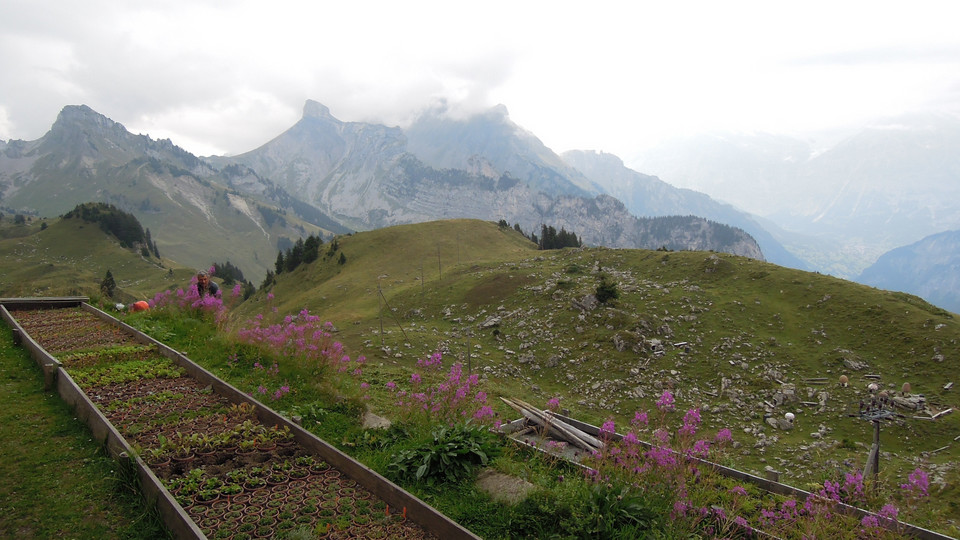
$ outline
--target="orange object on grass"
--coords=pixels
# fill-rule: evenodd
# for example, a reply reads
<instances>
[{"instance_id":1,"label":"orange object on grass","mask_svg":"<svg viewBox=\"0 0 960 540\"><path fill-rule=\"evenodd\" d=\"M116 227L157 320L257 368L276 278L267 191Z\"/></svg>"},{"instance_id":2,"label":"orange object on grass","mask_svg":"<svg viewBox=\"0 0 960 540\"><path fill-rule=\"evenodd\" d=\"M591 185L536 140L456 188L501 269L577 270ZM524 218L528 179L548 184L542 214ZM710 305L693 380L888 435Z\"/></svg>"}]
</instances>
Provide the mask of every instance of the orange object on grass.
<instances>
[{"instance_id":1,"label":"orange object on grass","mask_svg":"<svg viewBox=\"0 0 960 540\"><path fill-rule=\"evenodd\" d=\"M138 301L130 305L130 310L136 312L143 311L149 309L149 304L145 301Z\"/></svg>"}]
</instances>

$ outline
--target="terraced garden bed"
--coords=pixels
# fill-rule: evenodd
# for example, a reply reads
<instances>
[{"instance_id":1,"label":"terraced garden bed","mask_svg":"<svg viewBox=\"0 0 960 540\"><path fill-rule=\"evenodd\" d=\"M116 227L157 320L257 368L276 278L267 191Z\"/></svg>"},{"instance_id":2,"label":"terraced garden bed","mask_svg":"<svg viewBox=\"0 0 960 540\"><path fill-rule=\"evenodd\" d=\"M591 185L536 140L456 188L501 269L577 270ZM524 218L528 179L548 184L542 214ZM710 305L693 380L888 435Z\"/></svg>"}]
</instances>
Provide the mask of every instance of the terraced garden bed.
<instances>
[{"instance_id":1,"label":"terraced garden bed","mask_svg":"<svg viewBox=\"0 0 960 540\"><path fill-rule=\"evenodd\" d=\"M192 523L171 526L176 536L239 539L280 537L300 529L324 538L472 538L476 537L370 470L221 381L178 354L85 305L47 309L25 309L19 305L9 313L29 339L56 358L58 390L74 384L121 439L126 452L150 468L144 479L157 481L160 496L177 501L172 516L187 516Z\"/></svg>"}]
</instances>

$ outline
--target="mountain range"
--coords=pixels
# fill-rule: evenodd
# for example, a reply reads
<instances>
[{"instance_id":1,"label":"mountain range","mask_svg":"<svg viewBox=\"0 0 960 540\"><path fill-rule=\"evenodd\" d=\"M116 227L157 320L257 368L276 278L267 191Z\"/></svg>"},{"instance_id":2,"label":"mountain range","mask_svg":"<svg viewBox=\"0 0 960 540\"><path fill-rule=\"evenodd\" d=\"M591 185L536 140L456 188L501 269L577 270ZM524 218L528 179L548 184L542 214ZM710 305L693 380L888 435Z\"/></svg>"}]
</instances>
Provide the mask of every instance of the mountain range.
<instances>
[{"instance_id":1,"label":"mountain range","mask_svg":"<svg viewBox=\"0 0 960 540\"><path fill-rule=\"evenodd\" d=\"M162 253L185 264L204 266L213 258L231 260L255 279L271 269L276 253L311 233L327 237L352 231L456 217L503 220L536 234L545 224L574 231L587 244L614 247L718 250L763 259L783 266L824 272L870 284L897 283L896 287L937 302L953 293L931 297L927 292L958 280L920 277L941 275L929 270L898 280L884 264L868 272L867 267L886 251L960 225L956 190L960 160L949 150L960 145L960 122L943 117L914 118L873 126L821 151L808 141L769 135L711 136L659 148L635 159L632 169L615 155L579 150L556 155L534 135L512 122L502 105L465 119L450 117L442 105L425 112L406 128L337 120L321 103L307 100L299 122L254 150L235 156L196 157L168 141L128 133L123 126L84 106L66 106L48 133L38 141L0 141L0 204L6 212L58 215L85 201L105 201L135 214L153 233ZM914 264L926 268L922 252L914 252ZM655 171L672 183L636 170ZM699 191L670 184L695 186Z\"/></svg>"},{"instance_id":2,"label":"mountain range","mask_svg":"<svg viewBox=\"0 0 960 540\"><path fill-rule=\"evenodd\" d=\"M135 214L152 233L163 255L199 267L226 258L256 279L273 267L276 252L311 234L327 237L348 232L453 217L504 220L535 234L545 225L576 232L585 243L612 247L716 250L762 259L763 255L755 240L741 229L692 215L639 218L535 139L510 121L502 107L465 122L448 120L436 113L407 130L368 123L343 122L333 117L325 106L308 100L301 121L255 150L233 157L196 157L167 141L131 134L121 125L85 106L66 106L48 133L36 141L8 141L0 145L0 201L6 211L51 216L61 214L82 201L104 201Z\"/></svg>"},{"instance_id":3,"label":"mountain range","mask_svg":"<svg viewBox=\"0 0 960 540\"><path fill-rule=\"evenodd\" d=\"M623 248L711 249L759 258L763 255L756 242L742 231L687 214L682 224L633 216L627 207L543 145L537 138L510 121L505 108L500 106L465 120L452 119L435 110L427 112L406 129L337 120L324 105L308 100L300 122L257 149L236 156L207 158L214 166L244 165L261 177L270 178L346 226L359 230L452 217L502 220L519 225L525 231L537 232L544 224L576 232L587 244Z\"/></svg>"}]
</instances>

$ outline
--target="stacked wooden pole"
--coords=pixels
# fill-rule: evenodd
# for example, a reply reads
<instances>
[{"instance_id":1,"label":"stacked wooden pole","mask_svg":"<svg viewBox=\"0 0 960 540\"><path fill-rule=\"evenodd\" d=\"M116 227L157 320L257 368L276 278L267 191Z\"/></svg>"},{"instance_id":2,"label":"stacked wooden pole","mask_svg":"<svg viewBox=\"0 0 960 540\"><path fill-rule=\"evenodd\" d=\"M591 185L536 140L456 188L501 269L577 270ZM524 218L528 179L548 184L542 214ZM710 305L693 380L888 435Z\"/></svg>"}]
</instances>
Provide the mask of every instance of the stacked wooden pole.
<instances>
[{"instance_id":1,"label":"stacked wooden pole","mask_svg":"<svg viewBox=\"0 0 960 540\"><path fill-rule=\"evenodd\" d=\"M589 452L601 449L605 445L602 441L559 419L550 411L541 410L517 398L501 398L505 403L516 410L529 420L543 427L545 434L552 429L554 438L559 438Z\"/></svg>"}]
</instances>

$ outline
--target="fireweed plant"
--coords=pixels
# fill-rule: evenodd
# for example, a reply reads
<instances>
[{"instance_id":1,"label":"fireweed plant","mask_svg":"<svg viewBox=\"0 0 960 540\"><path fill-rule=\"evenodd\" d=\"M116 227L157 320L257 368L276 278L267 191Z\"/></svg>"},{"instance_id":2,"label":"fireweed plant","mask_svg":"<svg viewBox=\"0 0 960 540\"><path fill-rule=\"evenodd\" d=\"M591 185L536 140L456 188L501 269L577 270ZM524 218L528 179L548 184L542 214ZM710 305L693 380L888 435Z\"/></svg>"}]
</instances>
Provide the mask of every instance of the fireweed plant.
<instances>
[{"instance_id":1,"label":"fireweed plant","mask_svg":"<svg viewBox=\"0 0 960 540\"><path fill-rule=\"evenodd\" d=\"M360 383L366 359L363 355L353 359L345 353L343 345L332 339L333 324L329 322L321 322L320 317L311 314L305 308L296 315L287 315L280 323L268 324L263 314L259 314L238 330L237 337L241 343L262 347L270 352L271 357L291 360L299 368L318 378L328 377L331 373L342 382L348 381L355 387L366 389ZM291 392L290 383L279 378L280 368L276 360L270 368L256 361L253 366L254 371L267 379L256 388L256 397L261 398L268 397L275 402Z\"/></svg>"},{"instance_id":2,"label":"fireweed plant","mask_svg":"<svg viewBox=\"0 0 960 540\"><path fill-rule=\"evenodd\" d=\"M194 275L187 289L177 289L175 293L169 290L157 293L148 303L152 309L163 308L185 310L192 310L196 312L202 312L213 313L218 327L222 327L226 320L226 311L222 299L223 291L219 289L216 295L205 295L201 297L198 292L197 279ZM243 293L237 285L231 293L234 301ZM208 275L214 276L216 268L212 265L208 271Z\"/></svg>"},{"instance_id":3,"label":"fireweed plant","mask_svg":"<svg viewBox=\"0 0 960 540\"><path fill-rule=\"evenodd\" d=\"M668 427L675 408L674 396L667 390L656 403L658 424L650 427L648 412L636 411L627 433L618 442L614 442L615 425L612 419L603 423L599 435L606 443L602 450L595 452L584 461L590 468L585 475L591 482L625 486L661 497L665 495L673 500L671 519L677 532L706 533L714 537L754 537L757 531L784 539L833 538L902 538L897 529L899 509L888 501L888 496L868 498L862 472L847 473L842 480L824 482L824 486L805 500L764 495L757 487L733 484L732 479L722 477L703 461L719 461L732 442L731 431L725 428L710 437L699 433L701 418L699 408L688 409L684 414L680 427L674 430ZM926 474L918 467L900 487L900 498L909 506L916 506L920 499L928 496L929 482ZM860 507L877 505L878 500L886 503L875 514L861 519L842 513L836 503ZM650 432L651 442L640 442L640 432Z\"/></svg>"},{"instance_id":4,"label":"fireweed plant","mask_svg":"<svg viewBox=\"0 0 960 540\"><path fill-rule=\"evenodd\" d=\"M427 358L419 360L418 365L425 371L423 375L417 372L412 373L409 380L402 387L393 381L386 382L385 388L394 394L396 399L394 403L402 418L407 421L422 420L450 425L467 420L486 425L494 421L495 414L487 402L487 393L479 389L479 378L477 374L464 375L462 364L456 363L451 365L445 377L432 384L429 380L434 378L443 368L442 353L436 352ZM424 376L428 376L428 381L424 381Z\"/></svg>"}]
</instances>

